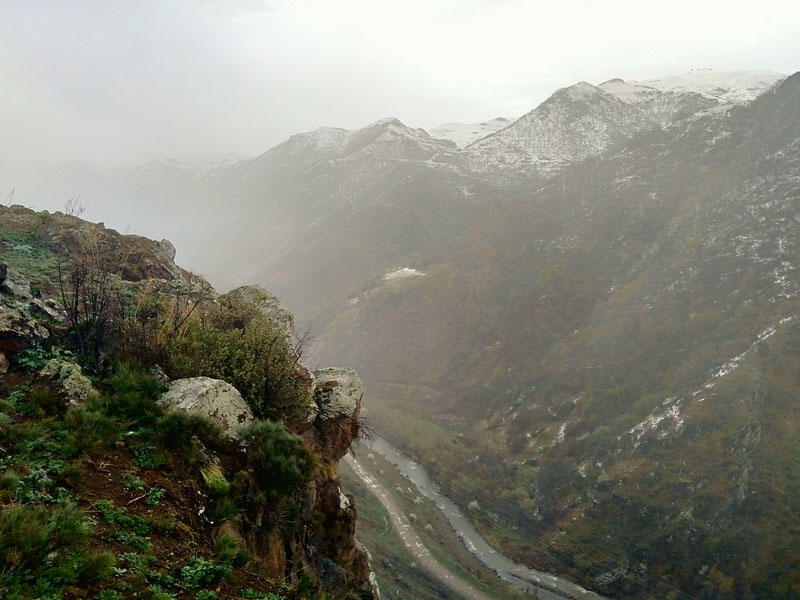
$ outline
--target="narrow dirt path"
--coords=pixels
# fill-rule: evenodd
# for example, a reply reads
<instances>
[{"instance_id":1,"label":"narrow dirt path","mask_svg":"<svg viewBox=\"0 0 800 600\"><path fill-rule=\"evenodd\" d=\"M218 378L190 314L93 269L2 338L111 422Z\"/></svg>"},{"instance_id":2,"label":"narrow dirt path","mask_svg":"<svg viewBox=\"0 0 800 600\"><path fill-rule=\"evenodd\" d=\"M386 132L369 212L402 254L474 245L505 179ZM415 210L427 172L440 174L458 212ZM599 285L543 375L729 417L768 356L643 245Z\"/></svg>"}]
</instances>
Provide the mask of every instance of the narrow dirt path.
<instances>
[{"instance_id":1,"label":"narrow dirt path","mask_svg":"<svg viewBox=\"0 0 800 600\"><path fill-rule=\"evenodd\" d=\"M357 459L349 455L346 460L359 478L378 499L388 514L393 527L405 545L415 558L421 567L461 597L467 600L494 600L464 580L454 575L432 556L412 527L408 519L399 508L387 490L361 466Z\"/></svg>"}]
</instances>

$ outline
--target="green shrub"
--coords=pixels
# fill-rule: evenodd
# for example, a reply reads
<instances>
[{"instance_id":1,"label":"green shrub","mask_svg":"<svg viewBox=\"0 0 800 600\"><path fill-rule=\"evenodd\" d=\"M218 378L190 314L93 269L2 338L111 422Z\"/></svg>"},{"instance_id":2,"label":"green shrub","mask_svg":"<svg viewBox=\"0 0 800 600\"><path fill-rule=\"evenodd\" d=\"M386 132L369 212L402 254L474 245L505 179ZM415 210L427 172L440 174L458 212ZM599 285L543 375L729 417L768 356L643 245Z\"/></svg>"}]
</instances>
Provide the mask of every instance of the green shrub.
<instances>
[{"instance_id":1,"label":"green shrub","mask_svg":"<svg viewBox=\"0 0 800 600\"><path fill-rule=\"evenodd\" d=\"M248 554L233 537L227 535L223 535L216 541L216 559L219 564L230 565L235 568L243 567L250 559Z\"/></svg>"},{"instance_id":2,"label":"green shrub","mask_svg":"<svg viewBox=\"0 0 800 600\"><path fill-rule=\"evenodd\" d=\"M144 552L150 549L150 542L144 537L134 532L128 531L118 531L113 537L114 540L131 547L141 552Z\"/></svg>"},{"instance_id":3,"label":"green shrub","mask_svg":"<svg viewBox=\"0 0 800 600\"><path fill-rule=\"evenodd\" d=\"M120 427L114 420L89 406L78 406L69 408L65 416L65 423L69 429L71 438L70 445L73 453L77 455L102 442L108 442L116 438L120 431Z\"/></svg>"},{"instance_id":4,"label":"green shrub","mask_svg":"<svg viewBox=\"0 0 800 600\"><path fill-rule=\"evenodd\" d=\"M44 348L40 346L33 346L23 350L17 354L16 360L18 365L23 369L29 372L35 372L41 370L52 358L57 357L68 359L72 357L72 353L65 351L52 350Z\"/></svg>"},{"instance_id":5,"label":"green shrub","mask_svg":"<svg viewBox=\"0 0 800 600\"><path fill-rule=\"evenodd\" d=\"M152 487L148 489L145 499L145 503L151 506L155 506L159 505L165 494L165 492L162 488L158 487Z\"/></svg>"},{"instance_id":6,"label":"green shrub","mask_svg":"<svg viewBox=\"0 0 800 600\"><path fill-rule=\"evenodd\" d=\"M132 472L128 472L123 475L123 479L122 486L127 490L135 490L139 491L144 490L144 484L141 479L138 475Z\"/></svg>"},{"instance_id":7,"label":"green shrub","mask_svg":"<svg viewBox=\"0 0 800 600\"><path fill-rule=\"evenodd\" d=\"M149 598L151 600L176 600L177 596L173 593L165 590L159 585L153 585L148 588Z\"/></svg>"},{"instance_id":8,"label":"green shrub","mask_svg":"<svg viewBox=\"0 0 800 600\"><path fill-rule=\"evenodd\" d=\"M201 444L212 449L219 450L228 446L229 442L217 424L200 415L178 412L167 412L157 422L154 429L156 442L162 447L169 449L181 464L189 466L195 464L201 451Z\"/></svg>"},{"instance_id":9,"label":"green shrub","mask_svg":"<svg viewBox=\"0 0 800 600\"><path fill-rule=\"evenodd\" d=\"M231 519L240 513L241 509L233 499L227 496L223 496L213 500L210 512L210 518L216 523Z\"/></svg>"},{"instance_id":10,"label":"green shrub","mask_svg":"<svg viewBox=\"0 0 800 600\"><path fill-rule=\"evenodd\" d=\"M223 307L213 315L210 324L195 320L189 323L184 334L171 340L166 367L172 377L210 376L230 382L243 396L257 417L294 422L304 419L309 400L308 389L296 376L296 367L299 356L284 337L283 332L254 308L237 304Z\"/></svg>"},{"instance_id":11,"label":"green shrub","mask_svg":"<svg viewBox=\"0 0 800 600\"><path fill-rule=\"evenodd\" d=\"M109 576L114 572L115 562L114 556L107 552L101 552L89 551L82 556L78 564L78 580L84 582L90 582L99 581Z\"/></svg>"},{"instance_id":12,"label":"green shrub","mask_svg":"<svg viewBox=\"0 0 800 600\"><path fill-rule=\"evenodd\" d=\"M227 495L230 490L230 485L219 466L211 464L200 469L201 474L210 492L216 496L222 496Z\"/></svg>"},{"instance_id":13,"label":"green shrub","mask_svg":"<svg viewBox=\"0 0 800 600\"><path fill-rule=\"evenodd\" d=\"M142 536L150 535L154 528L153 523L146 519L141 517L129 515L125 509L121 507L116 507L112 501L108 500L100 500L95 503L95 507L101 515L106 523L122 529L130 530Z\"/></svg>"},{"instance_id":14,"label":"green shrub","mask_svg":"<svg viewBox=\"0 0 800 600\"><path fill-rule=\"evenodd\" d=\"M155 560L155 556L149 552L140 554L138 553L131 552L120 555L122 559L129 569L134 573L141 576L146 575L150 566Z\"/></svg>"},{"instance_id":15,"label":"green shrub","mask_svg":"<svg viewBox=\"0 0 800 600\"><path fill-rule=\"evenodd\" d=\"M240 438L247 449L247 456L251 472L261 491L270 502L294 496L309 479L315 462L314 456L299 437L286 431L282 424L269 421L255 421L241 432Z\"/></svg>"},{"instance_id":16,"label":"green shrub","mask_svg":"<svg viewBox=\"0 0 800 600\"><path fill-rule=\"evenodd\" d=\"M121 362L116 367L116 372L108 381L108 388L103 404L104 412L108 415L127 419L129 426L152 427L163 411L157 404L158 399L165 389L164 383L143 370Z\"/></svg>"},{"instance_id":17,"label":"green shrub","mask_svg":"<svg viewBox=\"0 0 800 600\"><path fill-rule=\"evenodd\" d=\"M219 564L201 557L192 557L186 565L181 568L181 583L187 588L194 588L215 583L228 576L232 570L231 564Z\"/></svg>"},{"instance_id":18,"label":"green shrub","mask_svg":"<svg viewBox=\"0 0 800 600\"><path fill-rule=\"evenodd\" d=\"M111 590L103 590L96 596L96 600L123 600L122 596L119 592Z\"/></svg>"},{"instance_id":19,"label":"green shrub","mask_svg":"<svg viewBox=\"0 0 800 600\"><path fill-rule=\"evenodd\" d=\"M218 597L215 591L209 590L199 590L195 595L195 600L217 600Z\"/></svg>"},{"instance_id":20,"label":"green shrub","mask_svg":"<svg viewBox=\"0 0 800 600\"><path fill-rule=\"evenodd\" d=\"M257 591L247 588L240 590L240 596L246 600L284 600L283 597L270 592Z\"/></svg>"},{"instance_id":21,"label":"green shrub","mask_svg":"<svg viewBox=\"0 0 800 600\"><path fill-rule=\"evenodd\" d=\"M109 553L90 551L87 541L92 525L90 520L72 504L67 503L52 509L27 506L12 506L0 510L0 590L20 589L19 597L25 597L35 591L28 587L34 582L37 588L34 595L45 596L56 591L63 585L94 582L110 575L114 566L114 559Z\"/></svg>"},{"instance_id":22,"label":"green shrub","mask_svg":"<svg viewBox=\"0 0 800 600\"><path fill-rule=\"evenodd\" d=\"M67 402L60 394L48 387L43 385L33 385L26 395L26 401L30 406L33 413L31 416L56 416L63 417L67 408Z\"/></svg>"},{"instance_id":23,"label":"green shrub","mask_svg":"<svg viewBox=\"0 0 800 600\"><path fill-rule=\"evenodd\" d=\"M150 445L138 445L131 448L131 452L133 456L132 461L135 465L145 469L158 469L162 467L167 463L167 459L165 455Z\"/></svg>"}]
</instances>

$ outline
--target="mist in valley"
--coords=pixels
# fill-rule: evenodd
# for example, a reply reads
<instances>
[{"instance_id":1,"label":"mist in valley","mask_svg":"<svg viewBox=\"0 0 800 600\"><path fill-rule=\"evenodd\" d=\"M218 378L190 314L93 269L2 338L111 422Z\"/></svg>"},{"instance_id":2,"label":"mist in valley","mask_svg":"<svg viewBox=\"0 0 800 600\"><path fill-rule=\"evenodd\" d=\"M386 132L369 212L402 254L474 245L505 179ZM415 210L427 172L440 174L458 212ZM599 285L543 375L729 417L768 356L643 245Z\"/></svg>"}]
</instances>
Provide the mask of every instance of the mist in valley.
<instances>
[{"instance_id":1,"label":"mist in valley","mask_svg":"<svg viewBox=\"0 0 800 600\"><path fill-rule=\"evenodd\" d=\"M212 1L199 2L4 2L0 4L0 204L71 213L118 231L171 242L178 265L208 279L219 293L252 284L270 290L293 315L305 370L332 364L355 368L364 384L363 418L375 441L360 443L342 471L360 507L358 528L386 598L796 598L800 593L798 520L800 361L800 10L792 3L771 0L747 7L724 2L648 4L629 2L348 2ZM14 236L0 239L6 253L25 251Z\"/></svg>"}]
</instances>

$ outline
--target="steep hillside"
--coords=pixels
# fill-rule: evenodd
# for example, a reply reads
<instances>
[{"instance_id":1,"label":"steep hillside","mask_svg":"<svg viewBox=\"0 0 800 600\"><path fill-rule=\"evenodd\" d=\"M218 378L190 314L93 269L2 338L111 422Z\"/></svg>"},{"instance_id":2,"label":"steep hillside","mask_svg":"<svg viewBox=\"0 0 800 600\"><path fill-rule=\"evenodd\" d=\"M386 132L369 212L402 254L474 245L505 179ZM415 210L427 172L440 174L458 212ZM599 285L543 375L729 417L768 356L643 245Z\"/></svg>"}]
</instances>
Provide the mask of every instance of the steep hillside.
<instances>
[{"instance_id":1,"label":"steep hillside","mask_svg":"<svg viewBox=\"0 0 800 600\"><path fill-rule=\"evenodd\" d=\"M247 286L219 296L208 283L173 264L175 250L169 243L127 236L69 215L41 213L14 206L0 208L0 545L0 597L12 600L95 598L99 600L142 598L153 600L244 598L254 600L330 598L373 599L379 595L365 549L355 539L356 508L337 475L338 462L359 435L362 383L352 369L330 368L309 372L299 361L291 314L263 289Z\"/></svg>"},{"instance_id":2,"label":"steep hillside","mask_svg":"<svg viewBox=\"0 0 800 600\"><path fill-rule=\"evenodd\" d=\"M683 75L639 82L614 79L597 86L582 82L559 90L539 106L507 127L469 145L465 151L470 169L477 172L515 178L548 175L567 165L598 154L628 139L641 130L667 126L682 119L717 108L728 108L751 100L784 78L781 74L766 72L716 72L709 70L698 70Z\"/></svg>"},{"instance_id":3,"label":"steep hillside","mask_svg":"<svg viewBox=\"0 0 800 600\"><path fill-rule=\"evenodd\" d=\"M551 548L543 554L581 575L586 584L618 597L662 597L672 589L718 597L793 597L793 571L772 573L770 557L793 545L795 468L777 471L773 461L797 454L792 382L798 305L798 220L800 76L796 75L750 104L682 121L666 129L648 130L605 156L570 167L545 184L489 204L459 234L410 266L426 274L393 283L384 282L343 310L315 343L315 355L356 365L389 408L405 402L465 435L460 445L450 443L420 457L437 468L455 496L478 499L491 529L493 508ZM505 481L503 494L485 488L487 477ZM524 541L505 542L523 557L532 550ZM400 422L371 413L389 431Z\"/></svg>"},{"instance_id":4,"label":"steep hillside","mask_svg":"<svg viewBox=\"0 0 800 600\"><path fill-rule=\"evenodd\" d=\"M224 287L248 280L268 284L312 327L311 364L353 364L367 381L375 401L368 415L384 433L399 436L473 516L484 534L517 560L576 577L583 585L618 598L792 598L798 594L795 569L779 557L795 555L797 422L793 418L797 301L800 86L797 74L781 82L779 74L698 74L639 82L580 83L560 90L529 114L464 148L389 118L355 131L327 128L295 136L257 158L222 167L204 177L196 208L216 221L192 243L191 261Z\"/></svg>"},{"instance_id":5,"label":"steep hillside","mask_svg":"<svg viewBox=\"0 0 800 600\"><path fill-rule=\"evenodd\" d=\"M654 124L635 107L586 82L582 82L559 90L535 109L500 131L471 144L466 150L471 170L486 173L501 173L513 176L549 173L566 165L596 154Z\"/></svg>"}]
</instances>

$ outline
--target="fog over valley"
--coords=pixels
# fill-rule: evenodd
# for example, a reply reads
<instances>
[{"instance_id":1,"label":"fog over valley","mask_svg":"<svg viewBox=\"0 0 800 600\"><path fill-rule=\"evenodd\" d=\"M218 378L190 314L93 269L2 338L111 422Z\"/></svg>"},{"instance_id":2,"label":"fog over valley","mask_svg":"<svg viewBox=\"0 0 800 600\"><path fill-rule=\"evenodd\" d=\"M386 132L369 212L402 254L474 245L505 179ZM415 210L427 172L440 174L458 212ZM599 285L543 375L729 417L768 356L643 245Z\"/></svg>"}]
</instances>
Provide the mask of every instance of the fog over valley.
<instances>
[{"instance_id":1,"label":"fog over valley","mask_svg":"<svg viewBox=\"0 0 800 600\"><path fill-rule=\"evenodd\" d=\"M800 105L800 11L792 2L670 4L448 0L429 2L220 0L119 3L79 1L0 3L0 268L0 597L14 599L280 600L475 599L787 600L800 597Z\"/></svg>"}]
</instances>

